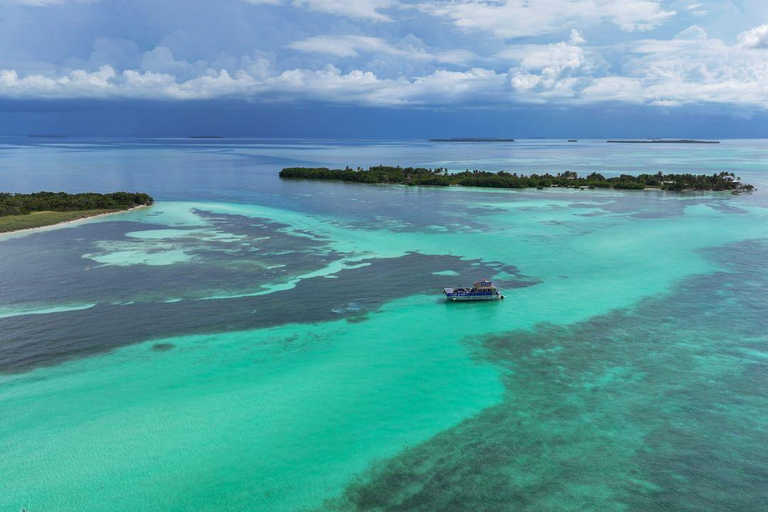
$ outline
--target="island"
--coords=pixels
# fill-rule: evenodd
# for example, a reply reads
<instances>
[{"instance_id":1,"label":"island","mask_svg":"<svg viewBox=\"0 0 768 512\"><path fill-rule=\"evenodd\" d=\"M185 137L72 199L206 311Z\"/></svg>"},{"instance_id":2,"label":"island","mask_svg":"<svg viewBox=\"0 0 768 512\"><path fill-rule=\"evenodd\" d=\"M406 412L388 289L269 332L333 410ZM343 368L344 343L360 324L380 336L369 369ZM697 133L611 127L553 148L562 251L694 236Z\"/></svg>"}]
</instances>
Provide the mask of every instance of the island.
<instances>
[{"instance_id":1,"label":"island","mask_svg":"<svg viewBox=\"0 0 768 512\"><path fill-rule=\"evenodd\" d=\"M192 135L194 136L189 136L188 139L221 139L225 138L223 136L209 135Z\"/></svg>"},{"instance_id":2,"label":"island","mask_svg":"<svg viewBox=\"0 0 768 512\"><path fill-rule=\"evenodd\" d=\"M4 233L53 225L95 216L116 213L153 204L153 198L145 193L118 192L106 194L90 193L69 194L62 192L40 192L28 194L0 193L0 233Z\"/></svg>"},{"instance_id":3,"label":"island","mask_svg":"<svg viewBox=\"0 0 768 512\"><path fill-rule=\"evenodd\" d=\"M444 186L454 186L521 189L526 188L536 188L541 189L551 187L580 188L605 188L639 190L650 188L674 191L720 191L747 192L755 189L752 185L742 183L740 179L730 172L715 173L711 175L699 174L666 174L662 173L633 175L623 174L619 176L606 177L596 171L581 178L576 172L568 171L553 175L548 173L526 175L504 171L494 172L476 170L450 173L444 168L424 168L384 166L374 166L367 170L346 168L340 169L291 167L282 169L280 177L286 179L303 179L375 184L390 184Z\"/></svg>"},{"instance_id":4,"label":"island","mask_svg":"<svg viewBox=\"0 0 768 512\"><path fill-rule=\"evenodd\" d=\"M434 138L429 140L429 142L515 142L515 139L511 138Z\"/></svg>"},{"instance_id":5,"label":"island","mask_svg":"<svg viewBox=\"0 0 768 512\"><path fill-rule=\"evenodd\" d=\"M720 144L720 141L695 140L691 139L648 139L634 140L628 139L626 140L608 140L607 143L618 143L641 144Z\"/></svg>"}]
</instances>

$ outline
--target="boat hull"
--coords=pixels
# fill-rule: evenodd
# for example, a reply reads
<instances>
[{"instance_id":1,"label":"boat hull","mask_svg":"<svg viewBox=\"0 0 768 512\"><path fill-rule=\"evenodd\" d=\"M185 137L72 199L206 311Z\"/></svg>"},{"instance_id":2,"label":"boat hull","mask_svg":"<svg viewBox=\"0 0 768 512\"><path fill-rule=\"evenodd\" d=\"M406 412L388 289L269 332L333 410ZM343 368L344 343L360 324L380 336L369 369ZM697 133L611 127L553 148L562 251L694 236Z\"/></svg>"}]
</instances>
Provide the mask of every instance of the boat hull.
<instances>
[{"instance_id":1,"label":"boat hull","mask_svg":"<svg viewBox=\"0 0 768 512\"><path fill-rule=\"evenodd\" d=\"M446 301L485 301L502 300L504 296L500 295L485 295L483 296L446 296Z\"/></svg>"}]
</instances>

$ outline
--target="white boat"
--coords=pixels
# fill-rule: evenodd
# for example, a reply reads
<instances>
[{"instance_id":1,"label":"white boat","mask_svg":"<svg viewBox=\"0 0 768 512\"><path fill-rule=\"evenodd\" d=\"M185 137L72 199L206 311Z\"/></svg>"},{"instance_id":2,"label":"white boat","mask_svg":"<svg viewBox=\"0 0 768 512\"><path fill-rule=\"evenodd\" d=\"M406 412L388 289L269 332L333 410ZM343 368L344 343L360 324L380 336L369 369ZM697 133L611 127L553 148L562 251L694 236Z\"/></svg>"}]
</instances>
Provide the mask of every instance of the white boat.
<instances>
[{"instance_id":1,"label":"white boat","mask_svg":"<svg viewBox=\"0 0 768 512\"><path fill-rule=\"evenodd\" d=\"M501 300L505 298L491 281L486 279L475 283L472 287L466 287L460 286L456 288L444 288L444 293L448 301L467 301L490 300Z\"/></svg>"}]
</instances>

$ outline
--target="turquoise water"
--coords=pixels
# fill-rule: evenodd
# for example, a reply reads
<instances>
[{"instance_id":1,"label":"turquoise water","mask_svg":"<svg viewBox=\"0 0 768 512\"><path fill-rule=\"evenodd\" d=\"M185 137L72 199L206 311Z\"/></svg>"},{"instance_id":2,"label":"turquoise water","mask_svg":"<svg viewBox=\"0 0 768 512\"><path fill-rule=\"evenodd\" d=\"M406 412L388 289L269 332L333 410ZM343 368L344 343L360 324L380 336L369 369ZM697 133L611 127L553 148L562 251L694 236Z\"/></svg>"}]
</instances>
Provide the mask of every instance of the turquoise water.
<instances>
[{"instance_id":1,"label":"turquoise water","mask_svg":"<svg viewBox=\"0 0 768 512\"><path fill-rule=\"evenodd\" d=\"M589 140L577 145L548 141L459 145L412 142L74 140L54 144L7 138L1 146L0 190L143 189L159 199L153 208L0 240L0 511L28 504L33 510L768 510L768 433L762 420L767 406L768 268L768 141L726 141L718 146L622 147ZM532 172L567 170L602 173L733 170L759 189L752 195L560 190L496 191L396 187L280 181L275 174L285 165L369 165L377 162ZM445 304L439 289L485 277L498 281L508 299L495 304Z\"/></svg>"}]
</instances>

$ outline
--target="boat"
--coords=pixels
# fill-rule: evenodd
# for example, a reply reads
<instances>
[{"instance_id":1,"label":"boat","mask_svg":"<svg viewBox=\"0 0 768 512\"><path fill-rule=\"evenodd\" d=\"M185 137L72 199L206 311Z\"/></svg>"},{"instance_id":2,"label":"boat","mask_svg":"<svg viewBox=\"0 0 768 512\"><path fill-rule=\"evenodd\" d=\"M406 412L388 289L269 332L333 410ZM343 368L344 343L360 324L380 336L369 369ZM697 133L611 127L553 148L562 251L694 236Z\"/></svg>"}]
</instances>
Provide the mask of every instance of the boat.
<instances>
[{"instance_id":1,"label":"boat","mask_svg":"<svg viewBox=\"0 0 768 512\"><path fill-rule=\"evenodd\" d=\"M504 297L499 290L490 280L486 279L481 281L474 283L472 287L466 287L460 286L456 288L443 288L447 301L467 301L490 300L503 300Z\"/></svg>"}]
</instances>

